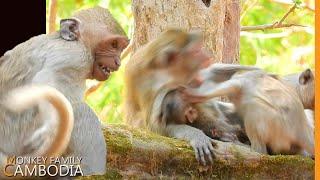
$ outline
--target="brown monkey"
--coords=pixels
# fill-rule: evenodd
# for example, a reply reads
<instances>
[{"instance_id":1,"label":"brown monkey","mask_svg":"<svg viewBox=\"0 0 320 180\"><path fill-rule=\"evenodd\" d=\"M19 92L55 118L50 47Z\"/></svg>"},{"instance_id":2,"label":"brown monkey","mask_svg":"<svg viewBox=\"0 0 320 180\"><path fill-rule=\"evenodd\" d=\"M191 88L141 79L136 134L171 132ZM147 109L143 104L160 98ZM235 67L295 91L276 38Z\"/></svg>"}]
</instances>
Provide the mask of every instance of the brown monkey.
<instances>
[{"instance_id":1,"label":"brown monkey","mask_svg":"<svg viewBox=\"0 0 320 180\"><path fill-rule=\"evenodd\" d=\"M201 35L198 33L188 33L182 30L176 29L170 29L158 35L159 37L151 41L143 47L136 51L128 62L125 68L125 118L129 124L135 126L146 127L151 130L160 134L187 140L189 141L195 150L196 158L206 165L205 155L212 161L211 153L213 152L212 140L200 130L184 124L170 124L162 123L160 119L160 108L163 96L167 92L166 87L177 86L180 84L188 84L196 77L200 69L210 63L209 58L206 53L202 50Z\"/></svg>"},{"instance_id":2,"label":"brown monkey","mask_svg":"<svg viewBox=\"0 0 320 180\"><path fill-rule=\"evenodd\" d=\"M194 93L190 90L183 91L183 97L191 102L201 102L211 98L220 96L227 95L235 105L238 113L243 119L246 132L250 140L253 149L261 153L267 153L267 147L269 147L273 153L291 152L294 150L301 152L305 150L312 155L314 155L314 133L312 127L310 127L303 108L301 101L297 98L295 90L285 82L272 77L264 72L260 70L258 71L251 71L238 74L235 74L231 79L221 83L209 93L204 94Z\"/></svg>"},{"instance_id":3,"label":"brown monkey","mask_svg":"<svg viewBox=\"0 0 320 180\"><path fill-rule=\"evenodd\" d=\"M309 69L307 69L302 72L302 73L287 75L282 78L294 87L299 97L303 104L305 109L310 109L314 110L315 98L315 91L314 76L313 72Z\"/></svg>"},{"instance_id":4,"label":"brown monkey","mask_svg":"<svg viewBox=\"0 0 320 180\"><path fill-rule=\"evenodd\" d=\"M207 136L201 130L186 124L168 123L161 121L161 105L165 96L171 89L182 85L186 85L198 79L201 85L201 79L199 79L199 70L210 65L209 57L202 50L201 35L196 33L187 33L181 30L175 29L171 29L161 33L158 37L147 44L134 53L131 59L127 64L125 68L125 105L124 110L125 114L125 118L130 125L141 127L146 127L152 131L167 136L189 141L195 151L196 158L204 164L206 164L206 158L211 162L213 153L212 139ZM231 72L236 72L233 68Z\"/></svg>"},{"instance_id":5,"label":"brown monkey","mask_svg":"<svg viewBox=\"0 0 320 180\"><path fill-rule=\"evenodd\" d=\"M60 21L61 28L60 31L52 34L34 37L11 50L5 53L0 59L0 99L6 98L13 89L26 85L46 85L57 89L70 101L73 108L74 118L76 120L67 149L64 151L63 156L67 156L82 157L81 167L84 175L97 174L101 174L105 172L106 162L106 146L104 137L101 130L101 125L96 115L83 100L86 79L106 80L109 76L111 72L116 71L120 65L120 54L127 45L128 41L120 27L106 9L98 7L77 12L72 18ZM42 109L47 110L43 113L54 116L51 110L50 105L45 97L41 103L35 102L35 107L31 106L25 111L21 113L12 113L4 106L0 104L0 150L2 154L22 156L36 152L43 141L49 145L53 141L54 143L54 137L61 135L59 129L53 128L42 129L48 126L44 118L41 119ZM25 152L26 143L29 138L34 136L35 132L37 136L45 140L41 140L31 138L30 146L31 152Z\"/></svg>"},{"instance_id":6,"label":"brown monkey","mask_svg":"<svg viewBox=\"0 0 320 180\"><path fill-rule=\"evenodd\" d=\"M239 140L244 143L248 143L248 140L244 132L239 125L241 121L237 115L233 110L232 104L211 100L210 102L195 104L190 103L182 99L179 89L173 89L167 93L163 100L161 107L161 120L169 124L186 124L197 128L201 130L208 136L215 139L227 142L234 142L240 144ZM238 121L237 123L232 125L227 118L226 115L233 121Z\"/></svg>"}]
</instances>

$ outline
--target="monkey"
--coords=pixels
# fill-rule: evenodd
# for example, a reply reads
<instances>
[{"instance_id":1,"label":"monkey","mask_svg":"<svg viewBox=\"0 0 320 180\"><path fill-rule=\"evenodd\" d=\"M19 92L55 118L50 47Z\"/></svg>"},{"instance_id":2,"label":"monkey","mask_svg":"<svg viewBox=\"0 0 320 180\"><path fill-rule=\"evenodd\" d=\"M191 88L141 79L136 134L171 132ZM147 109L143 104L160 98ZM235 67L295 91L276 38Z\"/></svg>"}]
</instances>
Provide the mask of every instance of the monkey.
<instances>
[{"instance_id":1,"label":"monkey","mask_svg":"<svg viewBox=\"0 0 320 180\"><path fill-rule=\"evenodd\" d=\"M208 136L213 139L220 140L226 142L233 142L242 145L242 143L248 143L248 140L244 132L240 126L241 121L238 120L237 124L232 125L228 121L226 115L234 121L239 117L234 112L232 103L227 103L213 100L207 103L193 104L183 100L179 91L179 89L173 89L167 93L162 102L161 107L161 120L168 124L172 123L179 124L186 124L201 130ZM240 139L237 139L239 135Z\"/></svg>"},{"instance_id":2,"label":"monkey","mask_svg":"<svg viewBox=\"0 0 320 180\"><path fill-rule=\"evenodd\" d=\"M201 130L187 124L167 123L161 120L161 105L165 96L170 89L183 85L187 85L195 81L200 82L195 84L201 85L200 70L211 65L211 60L209 56L202 48L201 38L201 34L196 32L186 32L180 29L168 29L163 32L156 38L152 40L137 50L131 57L125 67L124 80L125 87L124 92L124 112L126 123L134 127L139 127L146 128L158 134L188 141L194 149L195 155L197 160L204 165L211 162L214 148L214 141ZM237 71L233 69L225 72L233 72Z\"/></svg>"},{"instance_id":3,"label":"monkey","mask_svg":"<svg viewBox=\"0 0 320 180\"><path fill-rule=\"evenodd\" d=\"M182 90L182 97L193 103L198 102L202 102L212 98L227 95L235 106L238 113L243 120L246 133L251 143L251 148L260 153L267 154L267 148L271 150L275 154L284 152L289 153L302 153L305 149L309 154L314 155L314 133L312 128L309 124L305 114L303 106L294 89L288 85L285 81L279 80L269 75L260 69L255 71L249 71L242 73L237 73L229 80L222 82L208 93L203 94L194 92L190 89Z\"/></svg>"},{"instance_id":4,"label":"monkey","mask_svg":"<svg viewBox=\"0 0 320 180\"><path fill-rule=\"evenodd\" d=\"M100 7L96 7L77 12L71 18L61 20L60 25L60 30L50 34L36 36L25 42L18 45L11 50L6 52L0 59L0 99L5 98L16 88L27 86L49 86L56 89L64 95L71 104L75 121L72 130L68 129L69 134L71 130L71 136L66 149L63 152L63 145L59 148L62 152L62 157L82 157L81 166L83 175L102 174L106 172L106 155L107 151L101 125L98 118L92 109L83 100L85 88L85 79L95 79L101 81L108 79L112 72L116 71L121 64L120 59L120 55L122 51L128 44L128 40L124 32L108 10ZM55 142L54 138L63 135L59 129L51 128L42 129L48 126L44 118L38 118L44 113L39 113L45 109L44 114L51 114L50 102L54 100L43 96L43 102L30 104L28 109L20 113L11 113L9 109L4 105L0 105L0 152L6 155L24 156L26 154L24 145L28 138L36 135L35 139L31 138L31 151L27 154L34 154L39 148L42 141L49 142ZM54 155L60 155L61 151L53 154ZM11 100L6 101L0 101L5 104ZM38 137L46 139L40 141Z\"/></svg>"},{"instance_id":5,"label":"monkey","mask_svg":"<svg viewBox=\"0 0 320 180\"><path fill-rule=\"evenodd\" d=\"M163 100L161 108L163 122L183 124L187 124L202 130L208 136L214 139L230 142L250 144L249 140L244 132L243 124L241 119L234 110L233 104L213 100L209 103L195 104L189 103L181 99L178 89L174 89L167 94ZM200 70L198 79L188 84L189 87L199 87L200 91L209 90L214 87L218 83L230 79L232 75L238 72L256 70L261 70L257 67L232 64L224 64L214 63L205 68Z\"/></svg>"},{"instance_id":6,"label":"monkey","mask_svg":"<svg viewBox=\"0 0 320 180\"><path fill-rule=\"evenodd\" d=\"M206 159L212 162L213 145L213 141L200 130L184 124L165 124L160 121L160 108L163 97L167 91L167 87L174 86L178 84L187 84L198 75L198 70L206 66L210 63L209 57L206 52L202 49L202 43L201 34L196 32L187 32L183 30L171 28L160 33L158 37L152 40L142 47L137 50L131 57L125 67L124 76L124 82L125 86L124 93L124 113L127 123L134 127L139 127L146 128L156 133L167 136L189 141L195 151L196 159L203 164L207 163Z\"/></svg>"},{"instance_id":7,"label":"monkey","mask_svg":"<svg viewBox=\"0 0 320 180\"><path fill-rule=\"evenodd\" d=\"M182 100L178 89L173 89L166 94L162 102L161 107L161 120L169 124L169 123L182 124L193 123L198 117L198 111L194 105L192 104Z\"/></svg>"},{"instance_id":8,"label":"monkey","mask_svg":"<svg viewBox=\"0 0 320 180\"><path fill-rule=\"evenodd\" d=\"M284 80L294 87L299 97L302 102L305 109L309 109L314 110L315 105L315 92L314 76L313 72L309 69L307 69L302 72L301 73L288 75L283 77Z\"/></svg>"}]
</instances>

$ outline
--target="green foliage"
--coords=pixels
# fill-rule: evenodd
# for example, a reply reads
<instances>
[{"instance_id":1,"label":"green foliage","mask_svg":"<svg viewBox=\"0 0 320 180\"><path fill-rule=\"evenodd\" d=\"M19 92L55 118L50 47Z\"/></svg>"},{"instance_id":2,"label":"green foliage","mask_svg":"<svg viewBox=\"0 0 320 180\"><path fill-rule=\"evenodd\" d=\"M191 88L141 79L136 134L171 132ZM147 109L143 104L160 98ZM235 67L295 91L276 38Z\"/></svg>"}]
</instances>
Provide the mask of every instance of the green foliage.
<instances>
[{"instance_id":1,"label":"green foliage","mask_svg":"<svg viewBox=\"0 0 320 180\"><path fill-rule=\"evenodd\" d=\"M300 0L293 0L294 3L299 6L300 5L302 4L302 1Z\"/></svg>"},{"instance_id":2,"label":"green foliage","mask_svg":"<svg viewBox=\"0 0 320 180\"><path fill-rule=\"evenodd\" d=\"M88 97L87 102L98 114L101 120L105 122L112 123L116 123L123 122L121 109L121 105L123 98L123 85L124 87L123 80L123 72L124 66L122 64L122 66L118 71L113 73L111 77L106 81L104 83L98 90Z\"/></svg>"},{"instance_id":3,"label":"green foliage","mask_svg":"<svg viewBox=\"0 0 320 180\"><path fill-rule=\"evenodd\" d=\"M306 9L301 6L302 0L293 0L292 2L302 8L296 9L294 13L290 14L284 23L293 23L308 26L307 28L287 28L262 31L242 32L240 40L240 64L255 65L261 67L270 72L282 74L287 74L300 71L306 68L314 68L314 12ZM123 102L122 93L124 85L123 82L123 70L124 64L119 71L114 73L98 90L88 97L87 102L97 113L102 121L110 123L119 123L123 122L121 107L121 103ZM57 26L60 19L68 17L76 10L91 7L98 5L109 9L112 14L120 23L131 39L133 32L133 18L131 10L131 0L58 0L58 9ZM292 6L283 4L268 0L243 0L242 7L243 11L241 15L241 26L250 26L275 23L281 19ZM48 5L50 0L46 0L48 9Z\"/></svg>"},{"instance_id":4,"label":"green foliage","mask_svg":"<svg viewBox=\"0 0 320 180\"><path fill-rule=\"evenodd\" d=\"M240 47L240 63L243 64L256 65L268 71L281 74L286 74L300 71L306 68L314 68L314 12L311 11L304 8L300 8L288 16L283 23L304 25L309 27L285 28L261 31L241 32ZM243 26L250 26L266 24L272 24L278 21L286 14L293 4L287 5L271 2L268 0L262 0L251 8L247 9L242 19L241 24ZM256 0L247 0L244 5L252 4ZM302 3L300 0L293 1L298 5Z\"/></svg>"}]
</instances>

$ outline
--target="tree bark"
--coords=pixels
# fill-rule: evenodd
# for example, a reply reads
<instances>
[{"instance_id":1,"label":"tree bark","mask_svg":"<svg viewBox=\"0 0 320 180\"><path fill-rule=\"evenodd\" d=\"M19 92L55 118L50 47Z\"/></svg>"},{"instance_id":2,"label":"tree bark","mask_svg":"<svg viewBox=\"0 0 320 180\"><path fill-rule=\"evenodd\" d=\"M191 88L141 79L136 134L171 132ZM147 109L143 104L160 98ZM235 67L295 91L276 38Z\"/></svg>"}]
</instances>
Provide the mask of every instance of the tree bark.
<instances>
[{"instance_id":1,"label":"tree bark","mask_svg":"<svg viewBox=\"0 0 320 180\"><path fill-rule=\"evenodd\" d=\"M134 27L135 29L133 37L133 52L138 48L156 37L161 32L170 27L178 27L188 31L199 30L203 32L205 48L209 51L214 58L214 62L234 63L238 63L239 59L239 48L240 26L239 20L240 14L240 5L239 0L177 0L173 1L161 0L132 0L132 6L134 18Z\"/></svg>"},{"instance_id":2,"label":"tree bark","mask_svg":"<svg viewBox=\"0 0 320 180\"><path fill-rule=\"evenodd\" d=\"M81 177L80 179L154 179L158 178L171 179L248 179L314 179L314 162L312 159L299 156L268 156L259 154L246 147L224 142L216 141L218 145L215 149L216 157L212 165L204 167L199 165L196 160L192 149L189 143L179 140L160 136L153 133L133 128L123 125L113 125L105 128L104 133L108 149L107 160L107 172L105 175L97 176Z\"/></svg>"},{"instance_id":3,"label":"tree bark","mask_svg":"<svg viewBox=\"0 0 320 180\"><path fill-rule=\"evenodd\" d=\"M58 3L57 0L51 0L50 2L49 17L49 33L55 32L56 30L56 20Z\"/></svg>"}]
</instances>

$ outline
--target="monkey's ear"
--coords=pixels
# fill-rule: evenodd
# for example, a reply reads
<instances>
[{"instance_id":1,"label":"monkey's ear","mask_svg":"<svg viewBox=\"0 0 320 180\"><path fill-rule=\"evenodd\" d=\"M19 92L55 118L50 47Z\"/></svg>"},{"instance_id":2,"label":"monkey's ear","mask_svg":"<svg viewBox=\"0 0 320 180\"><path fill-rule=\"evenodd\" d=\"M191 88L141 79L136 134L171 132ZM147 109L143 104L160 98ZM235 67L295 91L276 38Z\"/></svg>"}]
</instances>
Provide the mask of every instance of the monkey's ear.
<instances>
[{"instance_id":1,"label":"monkey's ear","mask_svg":"<svg viewBox=\"0 0 320 180\"><path fill-rule=\"evenodd\" d=\"M69 18L71 19L62 19L60 22L60 37L65 40L69 41L73 41L78 39L80 36L79 28L80 22L79 20L74 18Z\"/></svg>"},{"instance_id":2,"label":"monkey's ear","mask_svg":"<svg viewBox=\"0 0 320 180\"><path fill-rule=\"evenodd\" d=\"M299 77L299 83L302 85L304 85L308 83L309 82L314 80L314 76L311 70L310 69L306 69L304 72L303 71Z\"/></svg>"},{"instance_id":3,"label":"monkey's ear","mask_svg":"<svg viewBox=\"0 0 320 180\"><path fill-rule=\"evenodd\" d=\"M165 63L165 65L170 65L175 62L178 58L179 54L179 50L178 50L174 47L170 46L166 48L161 51L160 54L161 59L162 63Z\"/></svg>"},{"instance_id":4,"label":"monkey's ear","mask_svg":"<svg viewBox=\"0 0 320 180\"><path fill-rule=\"evenodd\" d=\"M160 51L158 55L155 59L153 59L152 63L150 65L153 67L167 67L171 65L177 59L179 52L175 50L176 49L172 47L168 47Z\"/></svg>"}]
</instances>

